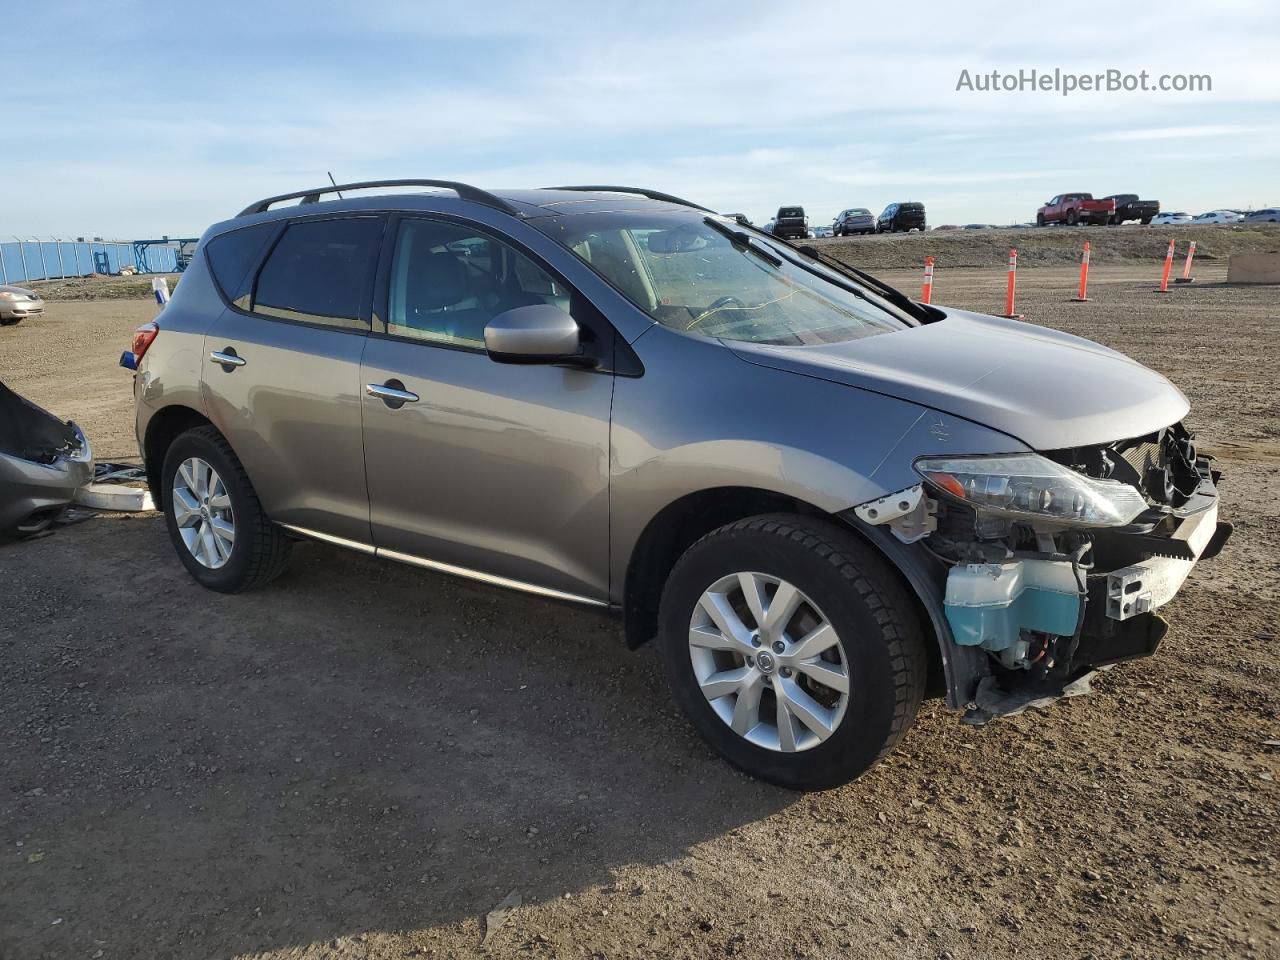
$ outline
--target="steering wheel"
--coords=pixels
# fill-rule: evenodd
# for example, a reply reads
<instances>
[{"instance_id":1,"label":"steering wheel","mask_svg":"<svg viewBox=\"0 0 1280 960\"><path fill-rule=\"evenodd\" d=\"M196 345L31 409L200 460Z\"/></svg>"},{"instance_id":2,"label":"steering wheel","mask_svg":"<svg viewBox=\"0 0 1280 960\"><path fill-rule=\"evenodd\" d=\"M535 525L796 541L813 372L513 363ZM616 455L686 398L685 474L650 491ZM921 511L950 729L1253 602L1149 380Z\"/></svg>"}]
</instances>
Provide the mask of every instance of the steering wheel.
<instances>
[{"instance_id":1,"label":"steering wheel","mask_svg":"<svg viewBox=\"0 0 1280 960\"><path fill-rule=\"evenodd\" d=\"M745 304L737 297L730 295L726 295L714 301L704 313L709 314L731 305L735 305L738 309L745 309Z\"/></svg>"},{"instance_id":2,"label":"steering wheel","mask_svg":"<svg viewBox=\"0 0 1280 960\"><path fill-rule=\"evenodd\" d=\"M716 313L721 309L731 305L735 305L740 309L745 309L745 304L738 298L732 295L728 295L719 298L713 302L710 306L695 317L688 325L685 329L691 329L702 321Z\"/></svg>"}]
</instances>

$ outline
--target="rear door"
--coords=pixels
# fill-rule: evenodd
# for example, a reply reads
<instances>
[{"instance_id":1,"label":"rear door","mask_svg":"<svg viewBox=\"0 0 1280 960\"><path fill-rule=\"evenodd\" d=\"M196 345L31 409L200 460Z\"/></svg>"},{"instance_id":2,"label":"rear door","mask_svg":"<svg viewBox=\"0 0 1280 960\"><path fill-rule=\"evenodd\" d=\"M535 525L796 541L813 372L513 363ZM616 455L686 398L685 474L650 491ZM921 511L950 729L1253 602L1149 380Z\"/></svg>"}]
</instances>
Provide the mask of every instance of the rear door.
<instances>
[{"instance_id":1,"label":"rear door","mask_svg":"<svg viewBox=\"0 0 1280 960\"><path fill-rule=\"evenodd\" d=\"M269 225L266 256L231 289L223 288L230 304L206 336L202 386L209 415L242 461L268 516L278 522L366 546L371 542L362 443L360 363L370 322L373 274L386 222L381 216L356 215L307 218ZM215 239L210 245L211 264L218 258Z\"/></svg>"},{"instance_id":2,"label":"rear door","mask_svg":"<svg viewBox=\"0 0 1280 960\"><path fill-rule=\"evenodd\" d=\"M374 544L392 558L535 590L600 601L609 597L608 530L609 428L613 374L559 366L503 364L492 361L484 350L484 326L498 313L519 306L546 302L571 313L591 338L613 337L612 328L547 265L492 231L466 221L407 216L392 223L395 250L384 253L374 331L368 341L362 371L365 449ZM413 398L378 397L389 386Z\"/></svg>"}]
</instances>

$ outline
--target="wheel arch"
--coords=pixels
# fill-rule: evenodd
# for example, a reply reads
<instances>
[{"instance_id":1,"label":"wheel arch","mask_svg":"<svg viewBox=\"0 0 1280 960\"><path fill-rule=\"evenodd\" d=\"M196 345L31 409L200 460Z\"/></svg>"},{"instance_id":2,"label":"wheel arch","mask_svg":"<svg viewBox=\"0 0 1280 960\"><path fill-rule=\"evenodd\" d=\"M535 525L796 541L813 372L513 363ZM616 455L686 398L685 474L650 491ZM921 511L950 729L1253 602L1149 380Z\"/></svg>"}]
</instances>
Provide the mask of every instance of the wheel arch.
<instances>
[{"instance_id":1,"label":"wheel arch","mask_svg":"<svg viewBox=\"0 0 1280 960\"><path fill-rule=\"evenodd\" d=\"M950 706L956 698L956 690L964 690L968 664L957 660L957 651L964 652L953 643L942 609L942 587L924 559L877 528L869 527L843 515L834 515L802 499L761 488L734 486L705 489L677 498L652 517L638 538L627 565L624 584L623 617L626 645L633 650L653 639L658 629L658 606L667 577L681 555L701 537L722 526L762 514L785 513L822 519L837 524L873 547L900 580L909 597L916 602L919 622L929 634L925 639L928 672L926 695L946 694Z\"/></svg>"},{"instance_id":2,"label":"wheel arch","mask_svg":"<svg viewBox=\"0 0 1280 960\"><path fill-rule=\"evenodd\" d=\"M188 430L203 426L212 426L211 421L199 411L184 405L171 405L156 411L148 421L143 439L142 450L148 485L153 492L153 497L158 497L161 489L161 471L166 451L176 438Z\"/></svg>"}]
</instances>

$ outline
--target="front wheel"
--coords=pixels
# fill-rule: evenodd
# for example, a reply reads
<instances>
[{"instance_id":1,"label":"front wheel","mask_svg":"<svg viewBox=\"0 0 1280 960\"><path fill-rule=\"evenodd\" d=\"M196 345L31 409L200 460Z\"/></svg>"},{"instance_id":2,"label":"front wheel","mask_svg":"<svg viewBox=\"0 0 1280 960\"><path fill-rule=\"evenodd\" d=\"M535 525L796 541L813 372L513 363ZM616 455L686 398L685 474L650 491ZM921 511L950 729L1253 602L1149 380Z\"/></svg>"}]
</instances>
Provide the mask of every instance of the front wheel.
<instances>
[{"instance_id":1,"label":"front wheel","mask_svg":"<svg viewBox=\"0 0 1280 960\"><path fill-rule=\"evenodd\" d=\"M867 544L832 522L787 515L755 517L720 528L693 545L678 562L664 589L660 614L662 656L674 698L698 732L728 761L753 776L793 789L822 789L842 784L861 775L894 748L913 721L923 695L926 657L915 606L883 559Z\"/></svg>"},{"instance_id":2,"label":"front wheel","mask_svg":"<svg viewBox=\"0 0 1280 960\"><path fill-rule=\"evenodd\" d=\"M182 563L198 583L218 592L234 593L264 585L284 571L292 543L265 515L245 470L225 439L213 426L191 429L175 439L165 456L161 472L163 508L170 537Z\"/></svg>"}]
</instances>

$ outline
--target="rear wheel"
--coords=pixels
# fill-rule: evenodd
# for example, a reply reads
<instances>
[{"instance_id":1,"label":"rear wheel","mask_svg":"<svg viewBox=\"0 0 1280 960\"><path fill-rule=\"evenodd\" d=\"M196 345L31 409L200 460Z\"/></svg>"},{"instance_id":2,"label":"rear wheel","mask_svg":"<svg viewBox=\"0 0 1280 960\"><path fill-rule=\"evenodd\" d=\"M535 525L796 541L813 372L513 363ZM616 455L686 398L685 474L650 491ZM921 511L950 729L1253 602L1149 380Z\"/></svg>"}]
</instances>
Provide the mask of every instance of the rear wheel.
<instances>
[{"instance_id":1,"label":"rear wheel","mask_svg":"<svg viewBox=\"0 0 1280 960\"><path fill-rule=\"evenodd\" d=\"M723 527L700 540L678 562L665 587L660 612L662 656L674 698L699 733L728 761L754 776L794 789L823 789L855 779L888 753L911 725L923 695L925 660L921 631L912 602L879 555L849 532L828 521L780 515L752 518Z\"/></svg>"},{"instance_id":2,"label":"rear wheel","mask_svg":"<svg viewBox=\"0 0 1280 960\"><path fill-rule=\"evenodd\" d=\"M1078 221L1076 210L1069 210L1066 215L1066 221L1067 225L1074 226L1076 225Z\"/></svg>"},{"instance_id":3,"label":"rear wheel","mask_svg":"<svg viewBox=\"0 0 1280 960\"><path fill-rule=\"evenodd\" d=\"M292 542L266 517L243 466L220 433L210 425L183 432L168 448L161 472L161 494L166 523L172 543L187 571L203 586L221 592L234 593L264 585L284 571Z\"/></svg>"}]
</instances>

